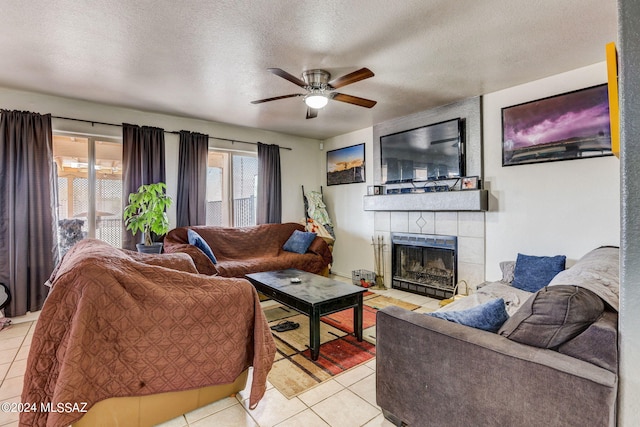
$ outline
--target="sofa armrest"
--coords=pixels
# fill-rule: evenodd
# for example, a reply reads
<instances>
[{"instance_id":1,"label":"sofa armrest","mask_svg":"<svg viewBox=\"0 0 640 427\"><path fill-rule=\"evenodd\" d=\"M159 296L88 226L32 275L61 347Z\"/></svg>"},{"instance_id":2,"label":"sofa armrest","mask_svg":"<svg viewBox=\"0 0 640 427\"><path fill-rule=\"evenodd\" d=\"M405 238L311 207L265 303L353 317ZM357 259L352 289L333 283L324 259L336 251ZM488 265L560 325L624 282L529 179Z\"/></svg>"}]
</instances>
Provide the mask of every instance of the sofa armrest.
<instances>
[{"instance_id":1,"label":"sofa armrest","mask_svg":"<svg viewBox=\"0 0 640 427\"><path fill-rule=\"evenodd\" d=\"M197 270L200 274L211 275L217 275L218 271L215 265L201 250L194 246L189 244L180 244L174 243L170 245L165 245L165 249L169 253L184 253L190 256L194 263Z\"/></svg>"},{"instance_id":2,"label":"sofa armrest","mask_svg":"<svg viewBox=\"0 0 640 427\"><path fill-rule=\"evenodd\" d=\"M591 364L551 350L535 348L511 341L501 336L395 307L389 307L377 312L376 349L376 389L378 405L409 425L428 425L449 426L472 425L494 426L517 425L558 425L569 426L600 425L615 425L615 412L617 389L617 376L613 373Z\"/></svg>"},{"instance_id":3,"label":"sofa armrest","mask_svg":"<svg viewBox=\"0 0 640 427\"><path fill-rule=\"evenodd\" d=\"M331 264L332 260L332 253L326 241L321 237L317 236L311 244L308 249L308 251L321 256L326 263L327 264Z\"/></svg>"}]
</instances>

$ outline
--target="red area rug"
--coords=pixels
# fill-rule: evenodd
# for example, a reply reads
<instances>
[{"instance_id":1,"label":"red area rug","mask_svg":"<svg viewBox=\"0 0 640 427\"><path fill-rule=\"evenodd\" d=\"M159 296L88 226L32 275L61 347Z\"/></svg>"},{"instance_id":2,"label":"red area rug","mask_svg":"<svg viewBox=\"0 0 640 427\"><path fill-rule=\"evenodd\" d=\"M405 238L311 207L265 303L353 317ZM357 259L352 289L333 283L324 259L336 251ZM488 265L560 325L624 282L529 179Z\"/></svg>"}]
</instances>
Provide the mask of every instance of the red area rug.
<instances>
[{"instance_id":1,"label":"red area rug","mask_svg":"<svg viewBox=\"0 0 640 427\"><path fill-rule=\"evenodd\" d=\"M281 332L273 332L277 347L277 351L273 367L268 379L286 398L292 398L333 377L372 360L375 356L375 322L378 309L391 305L401 306L414 311L418 306L384 296L374 295L365 295L363 311L363 327L365 339L359 343L353 335L353 308L321 317L320 340L320 354L317 361L311 360L309 346L309 318L283 306L273 307L264 311L271 327L284 319L300 324L297 329Z\"/></svg>"},{"instance_id":2,"label":"red area rug","mask_svg":"<svg viewBox=\"0 0 640 427\"><path fill-rule=\"evenodd\" d=\"M346 336L321 345L320 355L317 361L312 362L333 375L336 375L361 364L371 359L375 356L375 345L365 341L358 342L356 338L352 335L346 335ZM308 349L301 354L311 361L310 350Z\"/></svg>"},{"instance_id":3,"label":"red area rug","mask_svg":"<svg viewBox=\"0 0 640 427\"><path fill-rule=\"evenodd\" d=\"M353 308L348 309L322 317L321 321L349 333L354 333L353 322L354 315L353 312ZM363 309L363 330L375 325L377 309L364 304Z\"/></svg>"}]
</instances>

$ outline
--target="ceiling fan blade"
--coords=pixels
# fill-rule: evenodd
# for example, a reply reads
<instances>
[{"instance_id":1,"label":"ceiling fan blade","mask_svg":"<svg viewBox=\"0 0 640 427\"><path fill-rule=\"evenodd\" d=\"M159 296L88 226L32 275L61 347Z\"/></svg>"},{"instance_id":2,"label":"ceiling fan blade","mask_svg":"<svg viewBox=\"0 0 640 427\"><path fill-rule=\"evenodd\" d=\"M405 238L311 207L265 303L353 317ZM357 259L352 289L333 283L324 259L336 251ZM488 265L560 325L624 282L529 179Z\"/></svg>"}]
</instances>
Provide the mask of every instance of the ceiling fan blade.
<instances>
[{"instance_id":1,"label":"ceiling fan blade","mask_svg":"<svg viewBox=\"0 0 640 427\"><path fill-rule=\"evenodd\" d=\"M294 97L304 96L304 94L288 94L290 95L286 95L269 98L252 101L250 102L253 104L258 104L271 101Z\"/></svg>"},{"instance_id":2,"label":"ceiling fan blade","mask_svg":"<svg viewBox=\"0 0 640 427\"><path fill-rule=\"evenodd\" d=\"M368 108L371 108L376 105L377 101L370 100L350 95L339 93L333 93L331 97L334 100Z\"/></svg>"},{"instance_id":3,"label":"ceiling fan blade","mask_svg":"<svg viewBox=\"0 0 640 427\"><path fill-rule=\"evenodd\" d=\"M316 118L318 114L318 110L310 107L308 107L307 110L306 119Z\"/></svg>"},{"instance_id":4,"label":"ceiling fan blade","mask_svg":"<svg viewBox=\"0 0 640 427\"><path fill-rule=\"evenodd\" d=\"M328 85L336 89L374 76L373 72L367 68L362 68L358 70L333 80L328 83Z\"/></svg>"},{"instance_id":5,"label":"ceiling fan blade","mask_svg":"<svg viewBox=\"0 0 640 427\"><path fill-rule=\"evenodd\" d=\"M301 87L305 87L306 83L302 80L298 78L279 68L268 68L267 70L272 73L293 83Z\"/></svg>"}]
</instances>

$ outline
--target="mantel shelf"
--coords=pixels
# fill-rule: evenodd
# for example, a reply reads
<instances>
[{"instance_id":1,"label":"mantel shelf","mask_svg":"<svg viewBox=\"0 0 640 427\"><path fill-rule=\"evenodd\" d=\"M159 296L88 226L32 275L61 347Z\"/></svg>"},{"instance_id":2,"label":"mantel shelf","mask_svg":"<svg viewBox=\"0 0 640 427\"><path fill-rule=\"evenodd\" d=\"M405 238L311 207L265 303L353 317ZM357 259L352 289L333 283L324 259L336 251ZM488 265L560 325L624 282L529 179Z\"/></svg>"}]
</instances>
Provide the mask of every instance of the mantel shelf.
<instances>
[{"instance_id":1,"label":"mantel shelf","mask_svg":"<svg viewBox=\"0 0 640 427\"><path fill-rule=\"evenodd\" d=\"M488 211L488 190L464 190L459 191L415 193L379 195L363 196L363 207L365 211Z\"/></svg>"}]
</instances>

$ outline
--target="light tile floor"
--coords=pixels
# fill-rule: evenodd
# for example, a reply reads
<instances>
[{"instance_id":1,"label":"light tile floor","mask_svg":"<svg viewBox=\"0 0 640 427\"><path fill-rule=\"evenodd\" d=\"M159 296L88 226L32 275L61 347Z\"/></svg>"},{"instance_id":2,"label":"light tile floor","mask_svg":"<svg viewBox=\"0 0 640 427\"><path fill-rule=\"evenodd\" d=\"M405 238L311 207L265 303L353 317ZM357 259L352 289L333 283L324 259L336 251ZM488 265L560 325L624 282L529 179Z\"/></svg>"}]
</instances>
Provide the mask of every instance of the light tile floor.
<instances>
[{"instance_id":1,"label":"light tile floor","mask_svg":"<svg viewBox=\"0 0 640 427\"><path fill-rule=\"evenodd\" d=\"M375 374L376 364L375 359L346 372L307 391L289 400L270 384L264 397L255 410L248 410L248 398L249 382L246 389L235 396L226 398L161 424L162 427L272 427L296 427L300 426L311 427L392 427L393 425L384 418L375 400ZM0 402L19 402L22 388L27 356L37 319L38 313L30 313L25 316L12 319L12 325L0 332ZM412 294L397 290L374 291L375 292L422 306L420 311L431 311L438 308L438 300ZM18 426L18 414L0 412L0 426Z\"/></svg>"}]
</instances>

